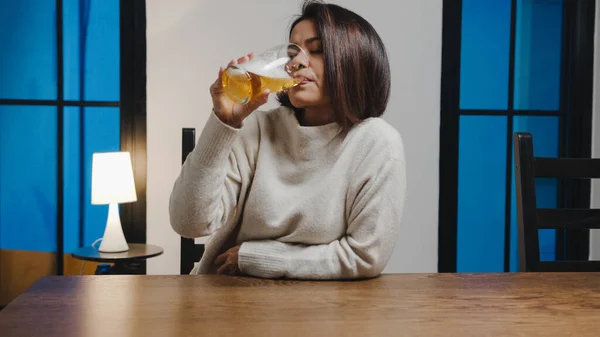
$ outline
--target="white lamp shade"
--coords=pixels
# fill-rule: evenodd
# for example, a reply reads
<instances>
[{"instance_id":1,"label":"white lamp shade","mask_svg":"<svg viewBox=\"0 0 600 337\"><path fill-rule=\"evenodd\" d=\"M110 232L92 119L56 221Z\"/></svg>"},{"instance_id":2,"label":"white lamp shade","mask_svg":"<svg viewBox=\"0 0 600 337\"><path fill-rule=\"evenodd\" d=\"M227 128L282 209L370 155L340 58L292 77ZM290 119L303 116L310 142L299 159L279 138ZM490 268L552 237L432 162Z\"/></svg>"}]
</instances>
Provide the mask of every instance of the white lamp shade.
<instances>
[{"instance_id":1,"label":"white lamp shade","mask_svg":"<svg viewBox=\"0 0 600 337\"><path fill-rule=\"evenodd\" d=\"M106 153L94 153L92 167L92 204L101 205L101 204L122 203L133 202L137 201L132 166L129 152L108 152Z\"/></svg>"}]
</instances>

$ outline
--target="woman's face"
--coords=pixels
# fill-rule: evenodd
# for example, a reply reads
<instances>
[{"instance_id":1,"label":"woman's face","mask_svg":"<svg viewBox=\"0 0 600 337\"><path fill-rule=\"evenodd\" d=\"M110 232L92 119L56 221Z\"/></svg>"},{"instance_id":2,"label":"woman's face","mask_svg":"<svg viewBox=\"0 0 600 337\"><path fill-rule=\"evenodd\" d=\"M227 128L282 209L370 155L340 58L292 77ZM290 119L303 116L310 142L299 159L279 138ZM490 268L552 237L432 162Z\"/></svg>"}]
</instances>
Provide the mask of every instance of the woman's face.
<instances>
[{"instance_id":1,"label":"woman's face","mask_svg":"<svg viewBox=\"0 0 600 337\"><path fill-rule=\"evenodd\" d=\"M303 64L300 70L294 72L293 76L302 80L301 84L289 89L288 94L290 101L294 107L303 109L315 107L329 106L330 100L325 80L324 62L323 53L322 42L318 32L316 23L311 20L303 20L296 25L292 31L290 37L290 42L297 44L307 53L308 59L308 64Z\"/></svg>"}]
</instances>

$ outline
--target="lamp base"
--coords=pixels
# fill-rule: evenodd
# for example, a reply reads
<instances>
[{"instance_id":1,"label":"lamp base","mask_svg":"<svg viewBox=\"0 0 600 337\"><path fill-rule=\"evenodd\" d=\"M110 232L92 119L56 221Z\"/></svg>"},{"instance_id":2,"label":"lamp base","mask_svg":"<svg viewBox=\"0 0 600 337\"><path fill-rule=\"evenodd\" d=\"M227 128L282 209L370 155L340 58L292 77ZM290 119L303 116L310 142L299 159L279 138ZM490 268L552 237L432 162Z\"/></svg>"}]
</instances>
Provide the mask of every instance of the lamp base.
<instances>
[{"instance_id":1,"label":"lamp base","mask_svg":"<svg viewBox=\"0 0 600 337\"><path fill-rule=\"evenodd\" d=\"M118 205L115 203L110 203L109 206L107 221L104 234L102 239L101 244L98 250L101 252L112 253L128 251L129 248L127 243L123 232L119 214Z\"/></svg>"}]
</instances>

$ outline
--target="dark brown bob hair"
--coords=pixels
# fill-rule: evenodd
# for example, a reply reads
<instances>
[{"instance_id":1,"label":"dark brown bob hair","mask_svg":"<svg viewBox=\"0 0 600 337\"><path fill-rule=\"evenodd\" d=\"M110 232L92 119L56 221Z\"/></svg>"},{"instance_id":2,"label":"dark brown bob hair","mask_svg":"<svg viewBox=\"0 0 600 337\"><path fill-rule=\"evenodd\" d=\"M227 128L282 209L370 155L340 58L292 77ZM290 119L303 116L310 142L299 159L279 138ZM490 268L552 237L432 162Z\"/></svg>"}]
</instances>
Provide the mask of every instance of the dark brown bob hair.
<instances>
[{"instance_id":1,"label":"dark brown bob hair","mask_svg":"<svg viewBox=\"0 0 600 337\"><path fill-rule=\"evenodd\" d=\"M304 20L313 20L316 24L322 42L325 67L325 81L327 85L336 122L341 125L344 131L348 131L352 126L370 117L380 117L384 112L390 97L391 77L389 63L385 47L382 40L372 25L360 16L351 11L334 4L328 4L315 0L307 0L302 7L302 14L291 24L290 33L298 23ZM298 114L303 114L303 109L296 108L292 105L286 92L278 94L278 99L282 106L291 108Z\"/></svg>"}]
</instances>

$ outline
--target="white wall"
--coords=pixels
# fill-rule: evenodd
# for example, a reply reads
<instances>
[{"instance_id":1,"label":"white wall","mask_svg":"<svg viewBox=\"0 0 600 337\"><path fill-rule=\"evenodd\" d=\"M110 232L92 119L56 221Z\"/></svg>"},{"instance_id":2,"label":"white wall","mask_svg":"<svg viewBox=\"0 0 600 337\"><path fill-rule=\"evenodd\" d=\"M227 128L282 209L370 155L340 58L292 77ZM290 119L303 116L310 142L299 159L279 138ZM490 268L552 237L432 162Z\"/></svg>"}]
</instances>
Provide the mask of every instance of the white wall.
<instances>
[{"instance_id":1,"label":"white wall","mask_svg":"<svg viewBox=\"0 0 600 337\"><path fill-rule=\"evenodd\" d=\"M600 158L600 6L596 6L595 20L595 44L594 55L595 59L594 64L594 95L592 120L592 157L596 158ZM590 259L600 260L600 230L592 230L590 238ZM599 179L592 180L591 192L591 206L595 208L600 208L600 180Z\"/></svg>"},{"instance_id":2,"label":"white wall","mask_svg":"<svg viewBox=\"0 0 600 337\"><path fill-rule=\"evenodd\" d=\"M168 210L169 193L180 168L181 127L194 127L200 132L210 112L211 104L208 88L215 79L219 68L231 59L252 51L258 52L272 45L287 41L288 27L300 8L300 0L262 0L254 2L240 0L220 1L196 0L147 0L148 86L148 125L147 242L162 246L165 250L164 256L148 260L148 274L179 274L179 238L169 225ZM437 272L437 249L438 181L442 0L406 0L400 1L378 0L339 0L334 2L355 11L374 25L388 48L392 71L392 95L385 118L402 133L406 145L408 172L408 197L404 219L405 231L400 238L386 272Z\"/></svg>"}]
</instances>

